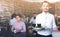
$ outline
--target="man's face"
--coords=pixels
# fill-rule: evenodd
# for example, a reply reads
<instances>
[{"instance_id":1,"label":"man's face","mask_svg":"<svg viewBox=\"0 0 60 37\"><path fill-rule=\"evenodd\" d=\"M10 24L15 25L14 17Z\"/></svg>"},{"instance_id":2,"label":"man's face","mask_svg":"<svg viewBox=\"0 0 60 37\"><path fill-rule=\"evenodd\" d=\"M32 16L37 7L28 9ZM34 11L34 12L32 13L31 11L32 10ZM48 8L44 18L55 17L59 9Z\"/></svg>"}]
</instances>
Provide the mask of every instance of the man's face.
<instances>
[{"instance_id":1,"label":"man's face","mask_svg":"<svg viewBox=\"0 0 60 37\"><path fill-rule=\"evenodd\" d=\"M48 12L50 7L48 3L43 3L42 6L42 11L47 12Z\"/></svg>"},{"instance_id":2,"label":"man's face","mask_svg":"<svg viewBox=\"0 0 60 37\"><path fill-rule=\"evenodd\" d=\"M16 16L16 20L19 21L20 21L21 18L18 16Z\"/></svg>"}]
</instances>

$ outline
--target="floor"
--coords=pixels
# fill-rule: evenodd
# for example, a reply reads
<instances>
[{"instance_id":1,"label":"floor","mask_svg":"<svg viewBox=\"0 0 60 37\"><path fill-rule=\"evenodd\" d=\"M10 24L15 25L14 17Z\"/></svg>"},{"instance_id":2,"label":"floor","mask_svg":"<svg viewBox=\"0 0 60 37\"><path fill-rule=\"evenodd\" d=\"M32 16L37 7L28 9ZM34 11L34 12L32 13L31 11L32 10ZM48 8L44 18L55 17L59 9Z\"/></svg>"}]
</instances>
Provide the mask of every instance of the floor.
<instances>
[{"instance_id":1,"label":"floor","mask_svg":"<svg viewBox=\"0 0 60 37\"><path fill-rule=\"evenodd\" d=\"M56 32L51 33L53 34L53 37L60 37L60 31Z\"/></svg>"}]
</instances>

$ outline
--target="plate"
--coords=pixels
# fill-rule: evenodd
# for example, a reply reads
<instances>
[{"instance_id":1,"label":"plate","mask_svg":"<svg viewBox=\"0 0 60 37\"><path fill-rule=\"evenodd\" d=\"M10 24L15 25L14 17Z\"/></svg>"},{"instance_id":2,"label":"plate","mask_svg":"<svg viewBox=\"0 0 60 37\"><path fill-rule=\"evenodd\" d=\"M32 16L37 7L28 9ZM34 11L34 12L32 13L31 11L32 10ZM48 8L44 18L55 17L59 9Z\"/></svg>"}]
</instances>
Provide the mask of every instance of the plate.
<instances>
[{"instance_id":1,"label":"plate","mask_svg":"<svg viewBox=\"0 0 60 37\"><path fill-rule=\"evenodd\" d=\"M39 30L42 30L42 28L34 28L32 29L37 31Z\"/></svg>"}]
</instances>

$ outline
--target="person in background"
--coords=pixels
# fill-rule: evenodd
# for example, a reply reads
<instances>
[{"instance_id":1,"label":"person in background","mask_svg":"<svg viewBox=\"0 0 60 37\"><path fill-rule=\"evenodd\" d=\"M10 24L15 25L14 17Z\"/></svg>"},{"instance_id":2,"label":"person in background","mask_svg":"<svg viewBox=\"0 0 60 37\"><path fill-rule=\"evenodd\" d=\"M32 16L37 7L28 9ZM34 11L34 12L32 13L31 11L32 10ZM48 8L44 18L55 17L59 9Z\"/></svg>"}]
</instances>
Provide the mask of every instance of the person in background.
<instances>
[{"instance_id":1,"label":"person in background","mask_svg":"<svg viewBox=\"0 0 60 37\"><path fill-rule=\"evenodd\" d=\"M24 15L22 15L22 20L26 25L28 22L29 18Z\"/></svg>"},{"instance_id":2,"label":"person in background","mask_svg":"<svg viewBox=\"0 0 60 37\"><path fill-rule=\"evenodd\" d=\"M31 26L35 26L36 22L36 20L35 22L36 16L38 14L34 13L33 12L33 16L30 20L29 23L33 25Z\"/></svg>"},{"instance_id":3,"label":"person in background","mask_svg":"<svg viewBox=\"0 0 60 37\"><path fill-rule=\"evenodd\" d=\"M41 13L36 16L36 26L39 24L41 24L41 27L45 29L37 31L37 37L53 37L52 34L53 29L54 31L58 31L57 27L55 23L55 19L53 14L49 13L49 9L51 8L50 5L50 3L46 1L45 0L42 4L41 10L42 8L42 13Z\"/></svg>"},{"instance_id":4,"label":"person in background","mask_svg":"<svg viewBox=\"0 0 60 37\"><path fill-rule=\"evenodd\" d=\"M36 33L38 33L34 30L32 30L34 26L35 28L36 24L36 20L35 22L36 18L36 15L38 14L34 13L33 12L33 17L31 18L29 22L30 24L30 26L28 28L30 29L28 30L30 34L32 33L32 35L29 36L33 37L36 37Z\"/></svg>"},{"instance_id":5,"label":"person in background","mask_svg":"<svg viewBox=\"0 0 60 37\"><path fill-rule=\"evenodd\" d=\"M11 29L13 33L14 31L14 37L26 37L26 28L25 23L21 21L21 15L17 14L15 17L16 21L12 24L12 28Z\"/></svg>"},{"instance_id":6,"label":"person in background","mask_svg":"<svg viewBox=\"0 0 60 37\"><path fill-rule=\"evenodd\" d=\"M15 16L16 16L15 12L13 15L12 13L12 16L10 20L10 25L12 25L14 21L15 22L16 21Z\"/></svg>"}]
</instances>

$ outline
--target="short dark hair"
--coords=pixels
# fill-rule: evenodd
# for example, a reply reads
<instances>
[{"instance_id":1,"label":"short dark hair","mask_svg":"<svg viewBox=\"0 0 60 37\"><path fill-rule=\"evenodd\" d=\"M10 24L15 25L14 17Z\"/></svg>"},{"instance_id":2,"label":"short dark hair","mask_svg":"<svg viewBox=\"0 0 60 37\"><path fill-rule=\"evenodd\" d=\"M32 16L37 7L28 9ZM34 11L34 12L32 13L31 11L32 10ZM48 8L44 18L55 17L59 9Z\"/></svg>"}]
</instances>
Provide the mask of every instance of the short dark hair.
<instances>
[{"instance_id":1,"label":"short dark hair","mask_svg":"<svg viewBox=\"0 0 60 37\"><path fill-rule=\"evenodd\" d=\"M48 3L49 5L51 4L47 1L43 1L45 2L42 2L42 5L44 3Z\"/></svg>"},{"instance_id":2,"label":"short dark hair","mask_svg":"<svg viewBox=\"0 0 60 37\"><path fill-rule=\"evenodd\" d=\"M16 17L17 16L22 17L21 14L16 14L15 19Z\"/></svg>"},{"instance_id":3,"label":"short dark hair","mask_svg":"<svg viewBox=\"0 0 60 37\"><path fill-rule=\"evenodd\" d=\"M11 19L15 18L16 14L14 12L11 17Z\"/></svg>"}]
</instances>

